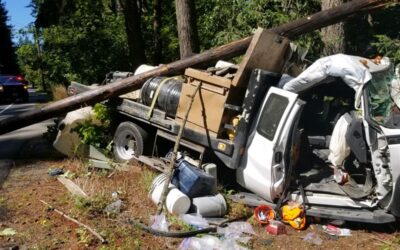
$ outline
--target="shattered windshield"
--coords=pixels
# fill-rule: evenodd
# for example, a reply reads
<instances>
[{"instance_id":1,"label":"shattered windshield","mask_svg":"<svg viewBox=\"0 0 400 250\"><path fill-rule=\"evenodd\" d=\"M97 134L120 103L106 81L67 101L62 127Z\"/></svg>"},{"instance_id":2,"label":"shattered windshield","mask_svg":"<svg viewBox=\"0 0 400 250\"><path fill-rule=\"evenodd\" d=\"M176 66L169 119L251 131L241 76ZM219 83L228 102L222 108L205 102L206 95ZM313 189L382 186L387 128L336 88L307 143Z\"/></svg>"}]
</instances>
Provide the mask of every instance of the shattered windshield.
<instances>
[{"instance_id":1,"label":"shattered windshield","mask_svg":"<svg viewBox=\"0 0 400 250\"><path fill-rule=\"evenodd\" d=\"M379 124L388 127L400 127L400 111L393 100L392 95L395 90L398 86L393 84L395 77L393 70L388 70L382 72L374 73L370 82L366 86L368 101L368 107L370 118L375 121Z\"/></svg>"}]
</instances>

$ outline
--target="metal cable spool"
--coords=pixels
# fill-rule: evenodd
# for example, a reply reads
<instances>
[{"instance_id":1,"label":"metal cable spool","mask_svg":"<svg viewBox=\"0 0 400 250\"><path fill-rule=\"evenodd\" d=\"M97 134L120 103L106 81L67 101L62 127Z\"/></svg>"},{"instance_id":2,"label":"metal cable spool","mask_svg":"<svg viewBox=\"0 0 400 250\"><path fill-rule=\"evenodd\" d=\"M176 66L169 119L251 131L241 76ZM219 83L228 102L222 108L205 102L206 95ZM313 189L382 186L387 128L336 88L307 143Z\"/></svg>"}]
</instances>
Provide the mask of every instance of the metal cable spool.
<instances>
[{"instance_id":1,"label":"metal cable spool","mask_svg":"<svg viewBox=\"0 0 400 250\"><path fill-rule=\"evenodd\" d=\"M155 77L151 78L145 82L141 89L141 95L142 103L148 106L150 106L156 94L157 88L162 84L160 88L156 103L156 107L166 112L170 116L175 116L179 102L182 86L182 80L178 80L173 78L161 77Z\"/></svg>"}]
</instances>

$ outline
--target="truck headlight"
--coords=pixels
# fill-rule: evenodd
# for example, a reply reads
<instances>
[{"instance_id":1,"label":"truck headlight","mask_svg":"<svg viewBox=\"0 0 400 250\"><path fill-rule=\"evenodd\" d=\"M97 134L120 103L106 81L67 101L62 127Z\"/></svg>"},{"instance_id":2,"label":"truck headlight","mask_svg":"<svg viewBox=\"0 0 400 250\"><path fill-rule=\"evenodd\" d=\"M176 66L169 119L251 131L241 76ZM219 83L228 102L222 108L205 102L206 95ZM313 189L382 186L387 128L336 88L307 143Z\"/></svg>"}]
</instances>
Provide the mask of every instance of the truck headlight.
<instances>
[{"instance_id":1,"label":"truck headlight","mask_svg":"<svg viewBox=\"0 0 400 250\"><path fill-rule=\"evenodd\" d=\"M3 92L4 90L3 86L1 84L0 86L0 92Z\"/></svg>"},{"instance_id":2,"label":"truck headlight","mask_svg":"<svg viewBox=\"0 0 400 250\"><path fill-rule=\"evenodd\" d=\"M27 90L28 90L28 85L24 85L24 89Z\"/></svg>"}]
</instances>

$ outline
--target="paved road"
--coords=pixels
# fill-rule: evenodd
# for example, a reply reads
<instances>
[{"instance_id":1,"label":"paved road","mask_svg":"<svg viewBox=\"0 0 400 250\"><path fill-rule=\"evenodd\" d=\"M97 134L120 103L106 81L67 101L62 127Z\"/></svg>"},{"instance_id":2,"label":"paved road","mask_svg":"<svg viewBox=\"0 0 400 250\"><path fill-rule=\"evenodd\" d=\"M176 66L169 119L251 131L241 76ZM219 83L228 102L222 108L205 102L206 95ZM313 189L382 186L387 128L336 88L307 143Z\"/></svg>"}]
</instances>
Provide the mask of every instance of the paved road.
<instances>
[{"instance_id":1,"label":"paved road","mask_svg":"<svg viewBox=\"0 0 400 250\"><path fill-rule=\"evenodd\" d=\"M53 150L50 144L42 138L42 134L47 131L47 126L52 124L53 120L47 120L12 132L0 136L0 159L16 159L39 158L48 156L52 156ZM43 104L33 103L13 103L9 104L0 104L0 120L12 116L34 109Z\"/></svg>"}]
</instances>

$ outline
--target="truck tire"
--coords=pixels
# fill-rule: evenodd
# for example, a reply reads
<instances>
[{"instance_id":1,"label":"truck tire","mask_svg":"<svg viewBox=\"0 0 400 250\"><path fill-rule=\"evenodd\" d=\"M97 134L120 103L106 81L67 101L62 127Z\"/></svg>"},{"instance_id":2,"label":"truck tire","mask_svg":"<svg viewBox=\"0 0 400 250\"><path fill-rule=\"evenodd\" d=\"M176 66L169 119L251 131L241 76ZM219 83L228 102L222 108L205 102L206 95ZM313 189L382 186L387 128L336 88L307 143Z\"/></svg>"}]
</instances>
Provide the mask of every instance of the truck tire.
<instances>
[{"instance_id":1,"label":"truck tire","mask_svg":"<svg viewBox=\"0 0 400 250\"><path fill-rule=\"evenodd\" d=\"M148 136L147 132L139 126L132 122L122 122L117 128L114 134L114 142L113 151L114 157L116 161L122 163L131 160L135 156L139 156L143 154L144 150L144 144Z\"/></svg>"}]
</instances>

